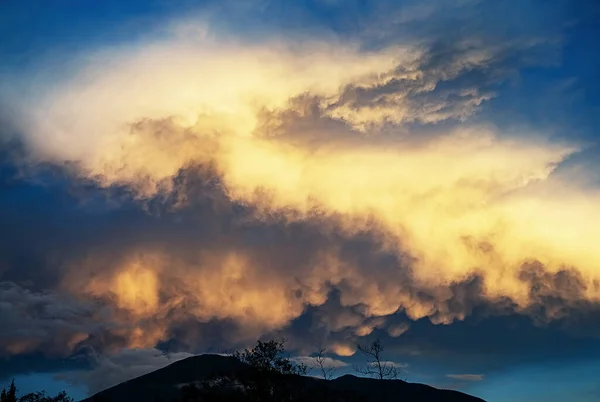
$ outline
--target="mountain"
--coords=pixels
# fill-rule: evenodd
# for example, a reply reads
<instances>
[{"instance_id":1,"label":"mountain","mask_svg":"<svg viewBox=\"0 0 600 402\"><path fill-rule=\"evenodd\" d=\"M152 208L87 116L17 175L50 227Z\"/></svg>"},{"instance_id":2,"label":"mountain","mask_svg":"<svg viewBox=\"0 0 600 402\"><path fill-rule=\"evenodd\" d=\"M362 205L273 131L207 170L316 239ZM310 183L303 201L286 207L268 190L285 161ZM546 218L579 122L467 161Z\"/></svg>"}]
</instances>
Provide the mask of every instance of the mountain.
<instances>
[{"instance_id":1,"label":"mountain","mask_svg":"<svg viewBox=\"0 0 600 402\"><path fill-rule=\"evenodd\" d=\"M120 384L100 392L82 402L148 402L181 400L190 401L240 401L250 399L240 385L265 381L265 374L259 374L256 370L232 357L216 355L200 355L181 360L163 368ZM283 396L274 398L272 388L276 386L281 395L287 395L284 400L305 401L356 401L369 402L373 401L402 402L422 401L443 402L485 402L481 399L456 391L438 389L427 385L407 382L400 380L378 380L347 375L328 381L311 377L292 375L269 375L268 382L271 392L268 400L283 400ZM182 390L186 385L197 384L203 380L211 380L212 388L210 396L187 393L187 400ZM215 395L215 383L218 389Z\"/></svg>"}]
</instances>

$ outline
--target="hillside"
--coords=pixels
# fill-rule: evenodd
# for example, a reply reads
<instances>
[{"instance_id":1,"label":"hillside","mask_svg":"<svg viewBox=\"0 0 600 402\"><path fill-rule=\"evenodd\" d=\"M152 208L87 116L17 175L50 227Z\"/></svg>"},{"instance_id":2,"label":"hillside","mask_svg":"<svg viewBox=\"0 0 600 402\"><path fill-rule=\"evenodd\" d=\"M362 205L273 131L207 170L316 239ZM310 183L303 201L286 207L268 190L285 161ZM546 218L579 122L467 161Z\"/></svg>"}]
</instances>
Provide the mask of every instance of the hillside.
<instances>
[{"instance_id":1,"label":"hillside","mask_svg":"<svg viewBox=\"0 0 600 402\"><path fill-rule=\"evenodd\" d=\"M181 360L161 369L117 385L101 392L85 400L85 402L127 402L131 401L146 402L182 400L182 386L211 378L245 379L258 378L255 370L233 358L216 355L202 355ZM298 401L310 400L345 401L387 401L391 402L396 401L482 402L483 400L457 391L437 389L423 384L410 383L400 380L378 380L347 375L328 381L311 377L291 375L276 376L277 385ZM185 401L216 400L247 400L248 398L236 394L219 392L215 397L189 397Z\"/></svg>"}]
</instances>

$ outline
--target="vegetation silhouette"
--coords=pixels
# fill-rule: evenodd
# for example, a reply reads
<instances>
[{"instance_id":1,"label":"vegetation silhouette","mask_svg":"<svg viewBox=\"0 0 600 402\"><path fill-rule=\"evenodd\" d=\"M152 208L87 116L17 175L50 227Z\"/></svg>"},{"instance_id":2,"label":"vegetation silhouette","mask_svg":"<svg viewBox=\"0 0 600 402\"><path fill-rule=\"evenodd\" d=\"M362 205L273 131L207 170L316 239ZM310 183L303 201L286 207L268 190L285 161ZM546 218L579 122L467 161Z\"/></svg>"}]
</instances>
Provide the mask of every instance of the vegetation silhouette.
<instances>
[{"instance_id":1,"label":"vegetation silhouette","mask_svg":"<svg viewBox=\"0 0 600 402\"><path fill-rule=\"evenodd\" d=\"M315 363L316 368L318 368L321 377L325 380L331 380L334 376L337 370L335 366L327 364L327 360L325 356L326 349L320 348L316 355L313 359Z\"/></svg>"},{"instance_id":2,"label":"vegetation silhouette","mask_svg":"<svg viewBox=\"0 0 600 402\"><path fill-rule=\"evenodd\" d=\"M298 364L284 356L285 348L285 340L274 340L264 342L259 340L254 347L232 353L231 356L245 366L244 370L239 371L233 376L214 375L200 382L189 385L183 388L182 402L203 401L283 401L300 401L305 399L299 399L303 390L301 378L308 373L308 367L304 364Z\"/></svg>"},{"instance_id":3,"label":"vegetation silhouette","mask_svg":"<svg viewBox=\"0 0 600 402\"><path fill-rule=\"evenodd\" d=\"M383 355L384 348L379 339L375 339L370 345L365 345L358 343L357 346L358 351L364 355L366 359L366 363L362 366L358 365L352 365L355 371L363 375L376 378L381 380L388 379L397 379L399 375L397 368L394 363L384 360Z\"/></svg>"},{"instance_id":4,"label":"vegetation silhouette","mask_svg":"<svg viewBox=\"0 0 600 402\"><path fill-rule=\"evenodd\" d=\"M306 375L309 371L307 366L303 363L297 364L291 361L289 358L283 357L285 350L285 339L280 340L272 340L265 342L259 340L255 346L240 352L235 352L231 355L241 362L246 364L254 368L260 373L272 373L298 375Z\"/></svg>"},{"instance_id":5,"label":"vegetation silhouette","mask_svg":"<svg viewBox=\"0 0 600 402\"><path fill-rule=\"evenodd\" d=\"M386 402L397 401L482 402L482 400L457 391L441 390L421 384L415 384L393 378L397 375L397 368L382 357L383 348L379 339L368 345L360 345L358 350L367 356L366 367L358 367L373 378L357 377L349 374L333 379L334 368L328 367L324 349L320 349L314 360L322 378L307 376L309 369L305 364L297 363L285 355L285 340L259 341L252 347L226 355L200 355L178 361L168 366L109 388L85 400L87 402L242 402ZM18 396L14 379L9 388L1 391L0 402L74 402L64 391L53 397L48 396L44 391Z\"/></svg>"},{"instance_id":6,"label":"vegetation silhouette","mask_svg":"<svg viewBox=\"0 0 600 402\"><path fill-rule=\"evenodd\" d=\"M327 366L323 348L314 359L323 379L305 376L308 372L307 365L295 363L284 355L284 341L273 340L266 342L258 341L254 347L230 354L237 362L242 363L241 370L226 375L215 373L204 380L189 384L182 388L181 402L219 401L232 402L242 401L261 402L341 402L430 401L449 401L462 402L483 400L454 391L439 390L420 384L412 384L396 379L398 371L395 365L383 359L382 353L384 348L378 339L370 345L360 345L359 350L368 357L366 367L358 367L358 371L375 378L359 378L349 374L333 380L334 368Z\"/></svg>"},{"instance_id":7,"label":"vegetation silhouette","mask_svg":"<svg viewBox=\"0 0 600 402\"><path fill-rule=\"evenodd\" d=\"M56 396L52 397L47 395L44 391L40 391L27 394L21 396L17 396L17 389L15 383L13 379L8 389L3 389L0 393L0 402L74 402L73 398L68 396L65 391L59 392Z\"/></svg>"}]
</instances>

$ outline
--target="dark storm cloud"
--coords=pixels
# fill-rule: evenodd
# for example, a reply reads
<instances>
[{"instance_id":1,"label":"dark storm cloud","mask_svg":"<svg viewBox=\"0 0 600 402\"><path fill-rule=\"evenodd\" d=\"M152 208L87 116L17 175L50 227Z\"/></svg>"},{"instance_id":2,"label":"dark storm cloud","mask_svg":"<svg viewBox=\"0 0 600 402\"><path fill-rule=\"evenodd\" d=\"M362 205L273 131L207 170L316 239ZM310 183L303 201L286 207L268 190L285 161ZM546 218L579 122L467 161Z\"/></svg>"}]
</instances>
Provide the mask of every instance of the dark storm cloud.
<instances>
[{"instance_id":1,"label":"dark storm cloud","mask_svg":"<svg viewBox=\"0 0 600 402\"><path fill-rule=\"evenodd\" d=\"M68 354L81 342L87 338L88 334L97 330L99 321L106 325L109 315L108 311L103 311L102 306L90 304L87 305L65 297L50 293L37 293L31 292L11 283L3 282L0 292L0 307L2 325L0 331L0 343L2 347L2 355L12 355L32 351L43 350L50 354L61 356Z\"/></svg>"}]
</instances>

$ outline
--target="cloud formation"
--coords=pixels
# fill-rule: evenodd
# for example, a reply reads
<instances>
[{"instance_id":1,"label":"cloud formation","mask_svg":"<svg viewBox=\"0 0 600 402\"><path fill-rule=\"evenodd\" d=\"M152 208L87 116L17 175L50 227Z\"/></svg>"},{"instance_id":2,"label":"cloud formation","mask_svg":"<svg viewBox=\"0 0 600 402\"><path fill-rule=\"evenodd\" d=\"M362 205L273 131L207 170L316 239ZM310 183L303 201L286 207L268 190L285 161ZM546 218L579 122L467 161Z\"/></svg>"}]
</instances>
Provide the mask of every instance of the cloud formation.
<instances>
[{"instance_id":1,"label":"cloud formation","mask_svg":"<svg viewBox=\"0 0 600 402\"><path fill-rule=\"evenodd\" d=\"M61 296L50 293L35 293L22 288L12 283L2 282L1 286L0 299L0 310L2 314L2 328L0 332L0 355L20 354L42 349L51 355L62 356L71 352L78 343L86 339L88 335L100 329L100 325L105 325L110 315L96 304L92 303L81 303L73 300L67 296Z\"/></svg>"},{"instance_id":2,"label":"cloud formation","mask_svg":"<svg viewBox=\"0 0 600 402\"><path fill-rule=\"evenodd\" d=\"M477 306L490 305L547 320L564 317L566 309L599 301L600 257L594 242L600 235L598 189L581 186L577 178L555 175L558 166L581 148L580 144L554 140L530 128L508 133L492 124L472 120L478 110L496 95L495 86L513 73L513 63L532 63L528 55L544 42L530 40L493 43L467 38L451 43L404 43L366 50L357 43L319 39L297 43L286 40L254 43L214 37L207 28L186 26L167 39L96 50L72 62L62 79L35 87L35 96L15 97L16 127L26 151L21 166L27 172L40 165L58 166L85 202L97 195L103 208L95 213L118 216L124 205L149 214L115 226L108 221L75 251L57 246L44 257L55 264L53 293L34 292L7 281L0 296L15 333L2 334L2 353L13 354L38 350L67 352L86 346L115 353L120 347L149 348L174 340L191 349L198 348L210 325L227 327L225 341L232 346L287 327L311 308L317 309L315 327L325 329L328 349L340 356L353 356L355 340L381 330L400 339L411 327L393 320L400 312L411 320L426 318L439 325L466 318ZM22 310L26 319L20 325L13 315ZM202 33L190 39L191 27Z\"/></svg>"}]
</instances>

